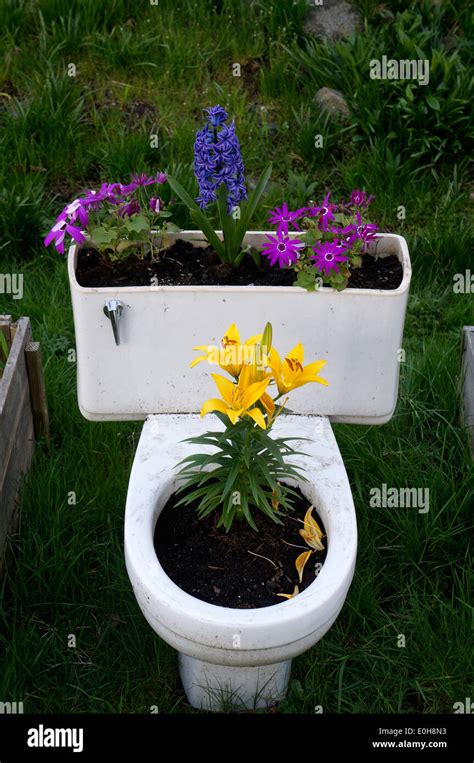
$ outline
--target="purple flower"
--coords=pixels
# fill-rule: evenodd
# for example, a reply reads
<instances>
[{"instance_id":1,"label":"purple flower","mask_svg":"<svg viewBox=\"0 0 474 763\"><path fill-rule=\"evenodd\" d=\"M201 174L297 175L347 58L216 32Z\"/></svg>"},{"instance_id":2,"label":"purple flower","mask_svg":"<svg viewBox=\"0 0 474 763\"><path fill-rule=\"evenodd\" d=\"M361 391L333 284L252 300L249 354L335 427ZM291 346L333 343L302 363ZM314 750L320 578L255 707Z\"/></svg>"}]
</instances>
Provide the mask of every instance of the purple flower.
<instances>
[{"instance_id":1,"label":"purple flower","mask_svg":"<svg viewBox=\"0 0 474 763\"><path fill-rule=\"evenodd\" d=\"M194 148L194 170L199 186L199 196L195 199L202 209L217 200L217 191L221 184L225 184L228 194L228 214L243 199L247 198L244 175L244 166L234 123L226 125L227 114L221 106L215 106L205 110L210 117L204 128L196 133Z\"/></svg>"},{"instance_id":2,"label":"purple flower","mask_svg":"<svg viewBox=\"0 0 474 763\"><path fill-rule=\"evenodd\" d=\"M360 213L356 211L357 226L354 225L354 231L351 237L351 244L357 239L363 240L363 246L362 250L363 252L367 250L369 244L377 238L376 231L378 230L378 226L372 223L363 223Z\"/></svg>"},{"instance_id":3,"label":"purple flower","mask_svg":"<svg viewBox=\"0 0 474 763\"><path fill-rule=\"evenodd\" d=\"M283 230L277 230L277 237L268 235L267 239L262 248L261 254L269 259L272 266L278 261L279 267L285 267L295 263L298 259L299 249L304 248L304 243L300 242L296 239L291 239L283 234Z\"/></svg>"},{"instance_id":4,"label":"purple flower","mask_svg":"<svg viewBox=\"0 0 474 763\"><path fill-rule=\"evenodd\" d=\"M227 119L229 114L225 111L221 106L217 105L203 110L209 115L209 120L212 126L215 127L223 125Z\"/></svg>"},{"instance_id":5,"label":"purple flower","mask_svg":"<svg viewBox=\"0 0 474 763\"><path fill-rule=\"evenodd\" d=\"M126 216L130 217L134 214L140 213L141 209L137 199L133 198L131 200L118 209L118 213L121 218Z\"/></svg>"},{"instance_id":6,"label":"purple flower","mask_svg":"<svg viewBox=\"0 0 474 763\"><path fill-rule=\"evenodd\" d=\"M299 231L301 229L296 222L305 212L305 208L301 208L293 212L289 210L287 204L283 203L281 208L277 208L272 212L270 214L268 221L271 225L277 225L277 230L287 233L290 224Z\"/></svg>"},{"instance_id":7,"label":"purple flower","mask_svg":"<svg viewBox=\"0 0 474 763\"><path fill-rule=\"evenodd\" d=\"M367 193L358 189L351 191L351 197L349 202L346 206L356 206L362 208L367 208L372 201L375 197L373 195L367 196Z\"/></svg>"},{"instance_id":8,"label":"purple flower","mask_svg":"<svg viewBox=\"0 0 474 763\"><path fill-rule=\"evenodd\" d=\"M88 191L85 197L81 200L83 204L87 206L88 209L94 209L99 206L105 201L108 200L112 201L115 200L115 192L118 187L120 191L121 187L119 183L111 184L103 183L101 187L98 191L92 190Z\"/></svg>"},{"instance_id":9,"label":"purple flower","mask_svg":"<svg viewBox=\"0 0 474 763\"><path fill-rule=\"evenodd\" d=\"M158 172L155 181L158 184L162 184L166 182L167 181L167 177L166 173L160 172Z\"/></svg>"},{"instance_id":10,"label":"purple flower","mask_svg":"<svg viewBox=\"0 0 474 763\"><path fill-rule=\"evenodd\" d=\"M64 242L66 234L70 235L79 245L83 244L86 239L79 229L69 223L64 219L58 219L44 240L44 246L48 246L53 240L56 249L60 254L64 254Z\"/></svg>"},{"instance_id":11,"label":"purple flower","mask_svg":"<svg viewBox=\"0 0 474 763\"><path fill-rule=\"evenodd\" d=\"M342 253L348 250L348 245L341 242L325 242L323 243L317 243L315 246L311 247L315 253L311 258L314 262L314 267L326 275L330 275L331 271L339 273L339 264L347 261L348 258Z\"/></svg>"},{"instance_id":12,"label":"purple flower","mask_svg":"<svg viewBox=\"0 0 474 763\"><path fill-rule=\"evenodd\" d=\"M158 197L152 197L149 202L150 208L153 212L158 213L161 211L161 199Z\"/></svg>"},{"instance_id":13,"label":"purple flower","mask_svg":"<svg viewBox=\"0 0 474 763\"><path fill-rule=\"evenodd\" d=\"M142 186L147 186L155 183L156 182L155 178L148 176L144 173L140 174L136 174L132 175L131 181L131 185L135 185L135 187Z\"/></svg>"},{"instance_id":14,"label":"purple flower","mask_svg":"<svg viewBox=\"0 0 474 763\"><path fill-rule=\"evenodd\" d=\"M325 198L321 206L310 207L308 211L311 217L319 216L319 227L322 229L327 229L329 223L335 219L334 216L333 211L337 206L329 202L329 198L331 193L330 191Z\"/></svg>"},{"instance_id":15,"label":"purple flower","mask_svg":"<svg viewBox=\"0 0 474 763\"><path fill-rule=\"evenodd\" d=\"M86 227L88 223L88 214L83 204L83 199L76 199L66 206L58 217L57 221L68 219L70 223L78 220L82 227Z\"/></svg>"}]
</instances>

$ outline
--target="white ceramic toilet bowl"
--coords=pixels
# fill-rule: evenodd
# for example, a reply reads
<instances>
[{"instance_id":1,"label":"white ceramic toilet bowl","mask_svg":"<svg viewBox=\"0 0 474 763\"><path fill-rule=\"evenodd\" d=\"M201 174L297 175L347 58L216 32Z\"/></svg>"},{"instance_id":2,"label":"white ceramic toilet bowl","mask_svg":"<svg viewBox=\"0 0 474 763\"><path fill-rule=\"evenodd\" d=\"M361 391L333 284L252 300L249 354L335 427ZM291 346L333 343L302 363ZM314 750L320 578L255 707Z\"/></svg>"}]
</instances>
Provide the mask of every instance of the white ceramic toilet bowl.
<instances>
[{"instance_id":1,"label":"white ceramic toilet bowl","mask_svg":"<svg viewBox=\"0 0 474 763\"><path fill-rule=\"evenodd\" d=\"M293 457L292 462L303 467L308 482L298 485L310 502L314 504L326 527L328 552L324 565L313 583L299 595L270 607L243 609L220 607L195 598L178 587L162 569L154 549L154 531L159 514L176 488L175 464L197 448L181 441L206 430L222 428L216 418L201 419L197 414L162 414L149 417L144 424L130 477L125 514L125 554L127 570L139 605L145 617L155 632L180 652L180 674L189 702L196 708L219 710L226 704L249 708L264 707L284 697L288 683L292 658L306 651L321 639L335 621L343 605L354 574L357 545L356 516L350 487L342 458L328 418L290 415L279 417L273 429L275 436L296 436L310 440L292 445L308 455Z\"/></svg>"}]
</instances>

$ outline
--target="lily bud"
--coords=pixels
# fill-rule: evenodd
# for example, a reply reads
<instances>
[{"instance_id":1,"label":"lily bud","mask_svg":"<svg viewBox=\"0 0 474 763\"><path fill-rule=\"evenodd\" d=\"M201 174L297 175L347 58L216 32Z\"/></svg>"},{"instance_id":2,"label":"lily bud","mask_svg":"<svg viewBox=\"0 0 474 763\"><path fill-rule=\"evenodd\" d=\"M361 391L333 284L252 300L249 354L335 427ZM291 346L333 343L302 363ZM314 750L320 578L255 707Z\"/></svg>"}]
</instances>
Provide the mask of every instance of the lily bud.
<instances>
[{"instance_id":1,"label":"lily bud","mask_svg":"<svg viewBox=\"0 0 474 763\"><path fill-rule=\"evenodd\" d=\"M272 345L272 326L270 322L267 322L262 335L261 342L262 351L265 355L269 355Z\"/></svg>"}]
</instances>

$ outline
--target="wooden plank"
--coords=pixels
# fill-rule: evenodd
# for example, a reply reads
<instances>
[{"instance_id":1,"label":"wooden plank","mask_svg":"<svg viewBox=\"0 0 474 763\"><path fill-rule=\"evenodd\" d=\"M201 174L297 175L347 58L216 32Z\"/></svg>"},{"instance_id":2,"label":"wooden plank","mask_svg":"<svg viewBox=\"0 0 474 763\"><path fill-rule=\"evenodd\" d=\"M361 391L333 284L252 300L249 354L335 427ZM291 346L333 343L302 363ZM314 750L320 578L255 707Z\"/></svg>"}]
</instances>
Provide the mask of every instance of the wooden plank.
<instances>
[{"instance_id":1,"label":"wooden plank","mask_svg":"<svg viewBox=\"0 0 474 763\"><path fill-rule=\"evenodd\" d=\"M30 391L35 433L37 439L44 437L49 438L49 418L44 378L40 345L39 342L29 342L25 349L26 363L29 381Z\"/></svg>"},{"instance_id":2,"label":"wooden plank","mask_svg":"<svg viewBox=\"0 0 474 763\"><path fill-rule=\"evenodd\" d=\"M25 395L22 405L19 425L14 437L14 446L10 454L10 459L5 469L3 482L0 486L0 576L2 572L7 535L15 529L18 521L17 498L22 478L30 466L34 450L34 428L29 396Z\"/></svg>"},{"instance_id":3,"label":"wooden plank","mask_svg":"<svg viewBox=\"0 0 474 763\"><path fill-rule=\"evenodd\" d=\"M11 411L11 416L4 418L3 422L0 418L0 496L5 476L11 462L12 454L18 442L18 433L20 429L22 420L27 413L32 420L31 404L29 388L26 370L26 365L24 371L18 374L13 383L16 391L14 398L15 409ZM6 422L5 426L2 424Z\"/></svg>"},{"instance_id":4,"label":"wooden plank","mask_svg":"<svg viewBox=\"0 0 474 763\"><path fill-rule=\"evenodd\" d=\"M25 348L31 338L31 329L28 319L23 318L18 321L16 336L9 355L4 374L0 382L0 470L9 462L11 452L15 439L14 434L17 430L22 411L23 400L26 395L29 400L29 381L26 367ZM0 485L2 480L2 473L0 473Z\"/></svg>"},{"instance_id":5,"label":"wooden plank","mask_svg":"<svg viewBox=\"0 0 474 763\"><path fill-rule=\"evenodd\" d=\"M9 317L2 317L2 327L8 331L8 337L11 341L10 351L0 384L0 569L4 553L7 535L15 521L18 491L22 477L29 469L34 450L34 424L28 372L26 348L32 339L30 323L28 318L21 318L15 323L10 323Z\"/></svg>"},{"instance_id":6,"label":"wooden plank","mask_svg":"<svg viewBox=\"0 0 474 763\"><path fill-rule=\"evenodd\" d=\"M16 369L19 363L23 362L26 370L26 363L24 357L24 353L26 346L32 339L30 323L28 318L20 318L17 322L16 326L17 330L9 355L0 384L0 422L2 416L3 410L8 407L9 403L10 389L13 380L16 374Z\"/></svg>"}]
</instances>

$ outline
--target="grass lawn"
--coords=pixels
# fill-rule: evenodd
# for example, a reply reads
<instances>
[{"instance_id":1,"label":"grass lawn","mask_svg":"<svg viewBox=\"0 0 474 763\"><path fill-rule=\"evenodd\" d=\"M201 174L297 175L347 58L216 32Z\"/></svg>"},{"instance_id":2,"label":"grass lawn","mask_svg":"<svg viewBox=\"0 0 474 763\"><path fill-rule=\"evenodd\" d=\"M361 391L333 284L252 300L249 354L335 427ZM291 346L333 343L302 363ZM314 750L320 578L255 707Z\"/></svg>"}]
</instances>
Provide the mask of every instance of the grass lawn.
<instances>
[{"instance_id":1,"label":"grass lawn","mask_svg":"<svg viewBox=\"0 0 474 763\"><path fill-rule=\"evenodd\" d=\"M454 703L474 695L467 678L472 675L469 532L474 486L465 433L460 426L459 382L461 326L474 323L473 295L453 293L453 276L472 267L472 118L468 111L473 45L472 8L467 0L443 3L357 0L363 26L355 37L333 44L317 42L304 36L305 3L291 0L159 0L158 4L120 0L4 0L0 6L0 222L1 272L24 274L23 300L0 293L0 313L31 316L35 338L42 344L52 430L51 448L38 448L32 470L22 489L20 530L12 540L6 575L0 583L0 701L23 701L25 712L149 712L153 705L162 713L192 712L179 685L175 652L157 638L141 615L124 567L123 522L128 478L141 424L92 424L81 418L76 401L76 368L70 357L74 335L65 261L41 241L63 204L103 180L127 181L131 172L168 170L182 181L192 182L193 139L204 107L220 102L235 118L248 176L255 179L269 159L273 161L272 186L251 227L263 228L269 208L285 199L293 208L332 190L337 198L358 187L376 195L372 213L380 228L406 236L414 271L407 316L398 408L392 421L382 427L334 426L352 486L360 535L356 576L339 619L322 641L294 663L291 689L280 713L311 713L319 705L328 713L452 713ZM370 80L369 60L380 57L430 60L430 81L423 87L415 81ZM370 489L382 486L429 488L430 510L370 508ZM314 102L314 93L324 85L343 92L352 114L346 122L324 116ZM184 206L178 206L178 223L190 226ZM233 76L233 63L241 64L241 77ZM317 134L324 136L323 148L314 147ZM158 148L150 146L150 135L158 135Z\"/></svg>"}]
</instances>

